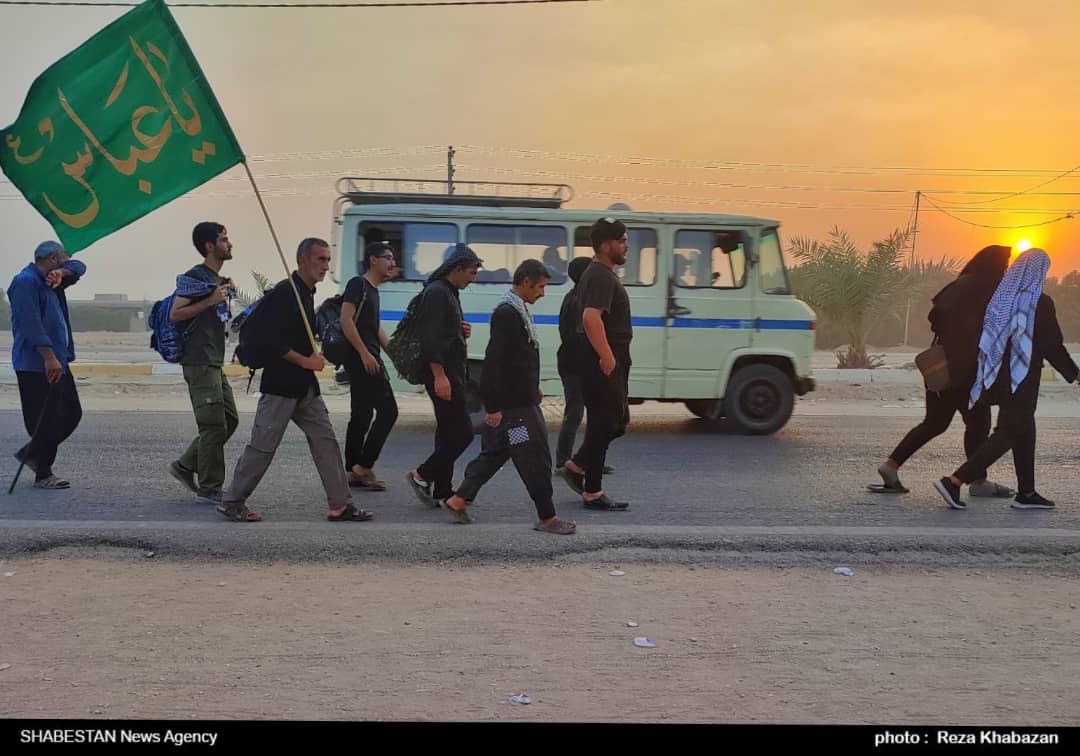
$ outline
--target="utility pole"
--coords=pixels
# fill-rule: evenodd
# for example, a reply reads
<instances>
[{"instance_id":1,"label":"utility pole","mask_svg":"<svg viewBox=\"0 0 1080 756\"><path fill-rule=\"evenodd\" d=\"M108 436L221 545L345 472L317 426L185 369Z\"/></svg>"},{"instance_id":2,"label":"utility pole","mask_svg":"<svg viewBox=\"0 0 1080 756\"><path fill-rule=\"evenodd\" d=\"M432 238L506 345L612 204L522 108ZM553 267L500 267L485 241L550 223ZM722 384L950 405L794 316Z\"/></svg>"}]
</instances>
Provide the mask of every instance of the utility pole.
<instances>
[{"instance_id":1,"label":"utility pole","mask_svg":"<svg viewBox=\"0 0 1080 756\"><path fill-rule=\"evenodd\" d=\"M912 228L912 233L911 254L910 258L909 269L913 271L916 260L916 246L918 227L918 217L921 195L921 191L917 191L915 199L914 220ZM907 301L903 343L906 347L909 342L909 330L911 306L911 300L910 295Z\"/></svg>"},{"instance_id":2,"label":"utility pole","mask_svg":"<svg viewBox=\"0 0 1080 756\"><path fill-rule=\"evenodd\" d=\"M448 147L447 160L447 194L453 196L454 192L453 178L455 171L453 164L454 155L456 154L454 148L451 146Z\"/></svg>"}]
</instances>

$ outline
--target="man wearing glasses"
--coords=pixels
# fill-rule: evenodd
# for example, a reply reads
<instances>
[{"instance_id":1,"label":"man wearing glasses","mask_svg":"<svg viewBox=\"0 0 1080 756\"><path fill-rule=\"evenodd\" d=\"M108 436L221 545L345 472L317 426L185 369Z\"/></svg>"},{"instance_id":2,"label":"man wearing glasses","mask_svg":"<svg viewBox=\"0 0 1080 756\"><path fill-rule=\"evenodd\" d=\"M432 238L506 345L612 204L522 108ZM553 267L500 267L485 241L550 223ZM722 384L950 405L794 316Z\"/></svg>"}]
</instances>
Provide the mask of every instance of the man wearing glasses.
<instances>
[{"instance_id":1,"label":"man wearing glasses","mask_svg":"<svg viewBox=\"0 0 1080 756\"><path fill-rule=\"evenodd\" d=\"M602 218L593 225L590 238L596 256L582 275L577 287L580 313L577 330L582 336L578 343L578 356L576 363L587 412L587 426L584 441L576 454L564 464L561 474L571 488L580 494L587 509L618 511L628 509L629 503L610 500L602 489L602 476L608 448L612 440L624 434L629 421L628 398L628 380L632 331L629 297L613 268L626 262L628 250L627 226L613 218Z\"/></svg>"},{"instance_id":2,"label":"man wearing glasses","mask_svg":"<svg viewBox=\"0 0 1080 756\"><path fill-rule=\"evenodd\" d=\"M351 413L346 435L345 466L349 473L350 486L375 491L385 491L386 483L375 476L374 466L398 416L396 401L380 353L389 340L380 323L381 318L378 287L395 276L398 268L392 247L386 240L365 244L363 262L364 274L349 280L343 295L340 324L344 335L354 349L344 364L350 383Z\"/></svg>"}]
</instances>

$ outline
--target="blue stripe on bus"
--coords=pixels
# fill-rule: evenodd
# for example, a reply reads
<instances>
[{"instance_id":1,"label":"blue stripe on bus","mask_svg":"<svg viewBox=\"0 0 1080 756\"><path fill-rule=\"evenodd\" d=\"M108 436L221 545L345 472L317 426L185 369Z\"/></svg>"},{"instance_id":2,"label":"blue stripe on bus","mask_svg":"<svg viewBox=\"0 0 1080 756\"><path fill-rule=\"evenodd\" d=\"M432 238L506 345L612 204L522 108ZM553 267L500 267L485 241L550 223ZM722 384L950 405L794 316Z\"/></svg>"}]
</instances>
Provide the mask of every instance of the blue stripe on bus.
<instances>
[{"instance_id":1,"label":"blue stripe on bus","mask_svg":"<svg viewBox=\"0 0 1080 756\"><path fill-rule=\"evenodd\" d=\"M813 330L813 321L807 320L732 319L710 318L674 318L671 323L672 328L704 329L759 330ZM634 327L667 327L667 319L660 317L632 317L631 322ZM490 313L465 313L465 321L472 323L487 324L490 320ZM534 315L536 325L558 325L558 315ZM382 311L382 320L393 322L400 321L404 316L404 311Z\"/></svg>"}]
</instances>

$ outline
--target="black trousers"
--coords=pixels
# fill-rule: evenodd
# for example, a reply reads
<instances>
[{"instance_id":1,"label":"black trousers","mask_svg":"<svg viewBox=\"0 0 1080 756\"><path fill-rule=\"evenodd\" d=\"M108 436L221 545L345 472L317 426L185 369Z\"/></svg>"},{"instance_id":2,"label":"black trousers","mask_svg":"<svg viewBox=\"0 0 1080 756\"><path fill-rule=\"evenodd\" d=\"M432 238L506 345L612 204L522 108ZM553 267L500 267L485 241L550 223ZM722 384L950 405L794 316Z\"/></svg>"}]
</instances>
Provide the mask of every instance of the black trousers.
<instances>
[{"instance_id":1,"label":"black trousers","mask_svg":"<svg viewBox=\"0 0 1080 756\"><path fill-rule=\"evenodd\" d=\"M37 467L36 479L41 480L50 476L59 445L73 433L81 420L82 410L73 376L69 371L65 372L58 383L50 385L44 372L28 371L16 371L25 428L33 438L17 452L19 458L33 463Z\"/></svg>"},{"instance_id":2,"label":"black trousers","mask_svg":"<svg viewBox=\"0 0 1080 756\"><path fill-rule=\"evenodd\" d=\"M466 403L464 384L452 379L451 384L451 401L445 401L435 394L433 381L424 385L433 404L436 420L436 428L433 453L416 469L422 479L433 483L432 494L437 500L449 497L454 493L452 481L455 462L472 442L474 434Z\"/></svg>"},{"instance_id":3,"label":"black trousers","mask_svg":"<svg viewBox=\"0 0 1080 756\"><path fill-rule=\"evenodd\" d=\"M556 466L561 467L573 454L575 441L577 432L584 418L585 408L580 379L575 373L561 369L559 372L563 388L564 398L564 409L561 427L558 435L555 459Z\"/></svg>"},{"instance_id":4,"label":"black trousers","mask_svg":"<svg viewBox=\"0 0 1080 756\"><path fill-rule=\"evenodd\" d=\"M909 432L889 456L901 466L915 453L934 438L944 433L949 427L956 412L960 412L965 424L964 445L965 455L970 459L990 435L991 412L989 403L981 401L968 411L968 391L955 389L942 392L926 391L926 412L924 420ZM973 481L987 478L987 469L973 470Z\"/></svg>"},{"instance_id":5,"label":"black trousers","mask_svg":"<svg viewBox=\"0 0 1080 756\"><path fill-rule=\"evenodd\" d=\"M1035 489L1035 456L1036 434L1035 412L1037 405L1042 365L1033 365L1028 375L1020 384L1014 394L1008 394L1008 356L1002 366L998 381L991 392L990 401L1000 404L997 427L987 439L953 475L966 483L976 479L976 473L989 467L1012 448L1018 493L1032 493Z\"/></svg>"},{"instance_id":6,"label":"black trousers","mask_svg":"<svg viewBox=\"0 0 1080 756\"><path fill-rule=\"evenodd\" d=\"M587 424L584 441L573 458L574 462L585 471L584 490L589 493L602 492L602 477L608 448L613 440L623 435L629 422L628 381L630 364L629 345L612 347L616 362L615 368L610 375L605 376L600 369L598 356L589 344L581 348L581 357L576 368L580 381L587 413Z\"/></svg>"},{"instance_id":7,"label":"black trousers","mask_svg":"<svg viewBox=\"0 0 1080 756\"><path fill-rule=\"evenodd\" d=\"M384 367L375 375L369 374L358 360L345 365L349 377L351 412L346 434L345 453L345 466L348 471L355 465L370 469L374 466L398 417L398 407Z\"/></svg>"},{"instance_id":8,"label":"black trousers","mask_svg":"<svg viewBox=\"0 0 1080 756\"><path fill-rule=\"evenodd\" d=\"M495 428L485 425L481 439L481 454L468 464L463 481L456 494L469 502L474 500L481 487L497 473L507 461L512 459L519 476L526 487L533 501L540 519L554 517L556 513L552 500L551 455L548 443L546 424L539 406L503 410L503 422Z\"/></svg>"}]
</instances>

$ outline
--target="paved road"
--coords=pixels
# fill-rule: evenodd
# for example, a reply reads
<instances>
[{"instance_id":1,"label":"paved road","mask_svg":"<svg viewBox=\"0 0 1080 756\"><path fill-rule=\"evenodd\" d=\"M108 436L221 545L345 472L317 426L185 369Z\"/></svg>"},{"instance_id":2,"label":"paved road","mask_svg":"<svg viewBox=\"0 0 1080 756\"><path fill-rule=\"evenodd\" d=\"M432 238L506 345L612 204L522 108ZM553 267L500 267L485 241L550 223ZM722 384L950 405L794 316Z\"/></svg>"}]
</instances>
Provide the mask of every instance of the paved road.
<instances>
[{"instance_id":1,"label":"paved road","mask_svg":"<svg viewBox=\"0 0 1080 756\"><path fill-rule=\"evenodd\" d=\"M249 504L268 520L252 527L224 522L210 506L193 501L164 471L195 430L189 413L143 412L88 412L75 436L63 447L56 469L75 484L67 492L36 491L26 475L11 497L0 493L0 555L52 548L136 548L170 556L232 556L258 558L396 559L410 561L611 558L665 561L796 561L855 558L886 563L1040 563L1080 566L1080 498L1076 492L1075 419L1043 419L1039 429L1040 490L1060 504L1055 512L1012 511L1007 500L974 500L965 513L946 509L929 484L959 462L960 426L936 441L906 467L904 479L914 492L896 498L864 492L878 461L913 423L912 419L873 417L797 417L779 434L761 439L710 431L702 421L652 417L633 424L631 434L615 443L610 461L619 469L606 486L612 496L631 499L632 509L624 513L584 512L562 480L554 480L557 508L579 522L579 535L566 539L536 534L528 526L534 513L523 487L509 465L485 488L474 507L477 526L449 526L442 512L425 509L412 497L400 477L430 450L431 424L404 418L386 446L380 471L393 487L386 493L357 493L360 505L377 511L377 522L364 524L326 523L324 499L301 432L290 428L273 466ZM0 449L15 449L25 437L19 413L0 411ZM245 414L227 452L230 471L250 433L253 415ZM6 454L0 463L5 489L17 465ZM1013 482L1008 459L995 468L997 480ZM457 475L478 448L477 441L462 459ZM345 418L335 418L343 439Z\"/></svg>"}]
</instances>

